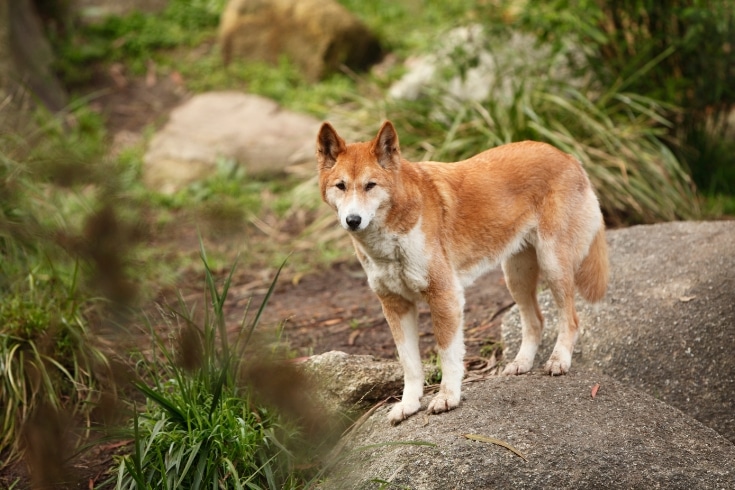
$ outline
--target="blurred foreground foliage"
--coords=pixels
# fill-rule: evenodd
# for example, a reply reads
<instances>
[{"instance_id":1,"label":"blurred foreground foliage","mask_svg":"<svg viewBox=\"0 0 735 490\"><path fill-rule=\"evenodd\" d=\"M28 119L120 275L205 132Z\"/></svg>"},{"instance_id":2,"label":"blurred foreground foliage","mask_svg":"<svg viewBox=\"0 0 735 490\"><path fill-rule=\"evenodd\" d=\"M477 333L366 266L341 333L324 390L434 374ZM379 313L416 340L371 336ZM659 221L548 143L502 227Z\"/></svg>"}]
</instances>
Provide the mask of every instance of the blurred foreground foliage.
<instances>
[{"instance_id":1,"label":"blurred foreground foliage","mask_svg":"<svg viewBox=\"0 0 735 490\"><path fill-rule=\"evenodd\" d=\"M103 346L90 327L89 318L105 319L113 304L130 300L136 292L126 270L134 235L122 229L116 213L108 206L107 191L116 184L98 167L92 173L90 164L100 157L102 150L101 140L89 134L100 129L99 118L81 109L73 127L62 129L63 120L38 111L34 123L22 122L23 126L0 134L0 297L0 396L2 435L0 442L1 466L14 460L33 437L33 422L42 413L64 414L82 421L87 430L92 426L92 412L100 400L103 380L112 378L112 366ZM66 440L78 440L82 434L67 434Z\"/></svg>"}]
</instances>

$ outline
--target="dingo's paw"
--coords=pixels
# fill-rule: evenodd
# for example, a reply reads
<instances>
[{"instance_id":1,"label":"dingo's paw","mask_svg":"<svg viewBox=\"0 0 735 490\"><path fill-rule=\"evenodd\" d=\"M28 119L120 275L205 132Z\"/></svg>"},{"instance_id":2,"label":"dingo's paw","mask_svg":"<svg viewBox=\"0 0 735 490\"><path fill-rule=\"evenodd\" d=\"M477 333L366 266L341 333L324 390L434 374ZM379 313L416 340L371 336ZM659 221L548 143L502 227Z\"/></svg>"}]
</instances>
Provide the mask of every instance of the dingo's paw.
<instances>
[{"instance_id":1,"label":"dingo's paw","mask_svg":"<svg viewBox=\"0 0 735 490\"><path fill-rule=\"evenodd\" d=\"M524 374L530 371L533 365L533 360L525 359L516 359L505 367L502 374L506 376L510 376Z\"/></svg>"},{"instance_id":2,"label":"dingo's paw","mask_svg":"<svg viewBox=\"0 0 735 490\"><path fill-rule=\"evenodd\" d=\"M544 371L552 376L564 375L568 373L571 365L571 355L564 354L554 351L545 365Z\"/></svg>"},{"instance_id":3,"label":"dingo's paw","mask_svg":"<svg viewBox=\"0 0 735 490\"><path fill-rule=\"evenodd\" d=\"M396 425L417 412L420 407L420 403L417 399L415 402L402 401L395 404L390 411L388 415L388 419L392 425Z\"/></svg>"},{"instance_id":4,"label":"dingo's paw","mask_svg":"<svg viewBox=\"0 0 735 490\"><path fill-rule=\"evenodd\" d=\"M448 411L458 407L460 401L460 397L452 395L442 392L440 392L433 398L429 405L427 409L428 412L436 414Z\"/></svg>"}]
</instances>

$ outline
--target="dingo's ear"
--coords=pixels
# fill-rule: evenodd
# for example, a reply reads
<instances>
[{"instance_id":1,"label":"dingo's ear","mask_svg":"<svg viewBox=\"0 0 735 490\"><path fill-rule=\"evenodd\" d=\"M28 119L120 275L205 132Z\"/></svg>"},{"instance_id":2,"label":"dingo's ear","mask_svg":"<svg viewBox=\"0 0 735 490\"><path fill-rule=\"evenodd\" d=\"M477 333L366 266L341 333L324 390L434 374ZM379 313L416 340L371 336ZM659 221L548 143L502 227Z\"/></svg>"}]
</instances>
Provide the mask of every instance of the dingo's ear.
<instances>
[{"instance_id":1,"label":"dingo's ear","mask_svg":"<svg viewBox=\"0 0 735 490\"><path fill-rule=\"evenodd\" d=\"M392 168L400 165L400 151L398 137L397 133L393 125L390 121L385 121L381 127L376 138L373 142L372 151L380 165L385 168Z\"/></svg>"},{"instance_id":2,"label":"dingo's ear","mask_svg":"<svg viewBox=\"0 0 735 490\"><path fill-rule=\"evenodd\" d=\"M317 139L317 160L319 169L329 169L335 165L337 156L346 149L345 141L340 137L332 126L328 122L324 122L319 131Z\"/></svg>"}]
</instances>

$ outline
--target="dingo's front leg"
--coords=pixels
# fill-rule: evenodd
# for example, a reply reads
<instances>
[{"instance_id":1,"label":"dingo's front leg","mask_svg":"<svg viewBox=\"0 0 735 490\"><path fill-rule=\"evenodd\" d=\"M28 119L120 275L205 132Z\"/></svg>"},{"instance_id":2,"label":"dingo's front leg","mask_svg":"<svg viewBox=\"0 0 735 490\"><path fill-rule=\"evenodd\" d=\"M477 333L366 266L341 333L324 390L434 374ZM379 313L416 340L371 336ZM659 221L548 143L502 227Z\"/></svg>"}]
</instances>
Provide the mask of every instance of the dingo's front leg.
<instances>
[{"instance_id":1,"label":"dingo's front leg","mask_svg":"<svg viewBox=\"0 0 735 490\"><path fill-rule=\"evenodd\" d=\"M393 406L388 416L390 422L395 425L417 412L420 407L420 399L423 394L424 376L419 347L418 328L418 310L415 303L396 295L382 295L380 298L384 313L392 332L404 374L404 387L401 401Z\"/></svg>"},{"instance_id":2,"label":"dingo's front leg","mask_svg":"<svg viewBox=\"0 0 735 490\"><path fill-rule=\"evenodd\" d=\"M461 397L461 385L464 374L464 366L463 361L465 350L463 335L463 317L464 295L460 287L440 291L433 291L431 295L426 295L430 306L435 335L438 344L442 373L442 379L439 393L433 398L428 407L428 413L440 413L454 409L459 405Z\"/></svg>"}]
</instances>

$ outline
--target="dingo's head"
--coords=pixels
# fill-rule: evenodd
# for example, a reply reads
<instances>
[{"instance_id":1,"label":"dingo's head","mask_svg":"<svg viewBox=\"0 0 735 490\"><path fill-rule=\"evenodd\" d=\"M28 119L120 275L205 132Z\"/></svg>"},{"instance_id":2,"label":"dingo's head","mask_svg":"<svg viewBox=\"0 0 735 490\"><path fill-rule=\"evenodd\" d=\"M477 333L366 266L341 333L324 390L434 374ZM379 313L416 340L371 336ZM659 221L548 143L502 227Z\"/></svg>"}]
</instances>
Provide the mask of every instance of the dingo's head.
<instances>
[{"instance_id":1,"label":"dingo's head","mask_svg":"<svg viewBox=\"0 0 735 490\"><path fill-rule=\"evenodd\" d=\"M322 125L317 138L317 156L320 188L323 200L337 212L341 225L348 231L357 232L367 229L373 221L382 221L390 206L392 175L398 168L401 160L397 133L391 122L385 121L375 139L368 142L347 145L330 124L326 122Z\"/></svg>"}]
</instances>

